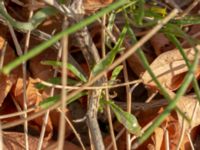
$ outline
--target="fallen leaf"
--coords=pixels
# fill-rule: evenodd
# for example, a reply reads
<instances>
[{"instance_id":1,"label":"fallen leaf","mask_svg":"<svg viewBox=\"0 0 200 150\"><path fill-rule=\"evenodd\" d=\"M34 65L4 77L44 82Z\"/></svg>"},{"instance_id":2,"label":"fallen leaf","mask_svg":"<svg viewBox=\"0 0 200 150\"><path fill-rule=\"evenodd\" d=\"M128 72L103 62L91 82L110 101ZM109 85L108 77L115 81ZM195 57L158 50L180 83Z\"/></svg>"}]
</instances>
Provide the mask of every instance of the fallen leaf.
<instances>
[{"instance_id":1,"label":"fallen leaf","mask_svg":"<svg viewBox=\"0 0 200 150\"><path fill-rule=\"evenodd\" d=\"M17 68L13 70L11 74L7 76L0 73L0 84L1 82L0 87L0 107L6 97L10 91L12 87L15 83L17 79L17 77L21 74L19 73L20 69L18 68ZM16 58L15 55L14 50L7 44L6 50L5 52L3 64L5 64L3 65L7 64ZM0 36L1 38L1 34Z\"/></svg>"},{"instance_id":2,"label":"fallen leaf","mask_svg":"<svg viewBox=\"0 0 200 150\"><path fill-rule=\"evenodd\" d=\"M198 39L200 39L200 35L198 33L200 29L200 25L198 24L196 25L189 26L189 31L186 33L188 34L196 39L200 40ZM191 47L191 43L190 45L187 40L185 40L182 42L182 46L186 48Z\"/></svg>"},{"instance_id":3,"label":"fallen leaf","mask_svg":"<svg viewBox=\"0 0 200 150\"><path fill-rule=\"evenodd\" d=\"M59 125L60 116L60 112L56 111L58 110L54 110L50 112L50 116L52 123L54 131L58 131L60 126ZM65 128L65 137L69 137L72 133L72 130L68 123L66 123ZM66 108L65 112L65 116L68 117L69 120L71 120L71 112Z\"/></svg>"},{"instance_id":4,"label":"fallen leaf","mask_svg":"<svg viewBox=\"0 0 200 150\"><path fill-rule=\"evenodd\" d=\"M24 133L16 132L3 132L3 146L4 150L20 150L25 149L25 142L24 137L25 137ZM29 150L33 150L37 149L38 143L38 138L34 137L30 135L28 135L29 149ZM42 147L43 150L47 144L48 143L44 141Z\"/></svg>"},{"instance_id":5,"label":"fallen leaf","mask_svg":"<svg viewBox=\"0 0 200 150\"><path fill-rule=\"evenodd\" d=\"M125 133L127 132L124 132L116 142L117 146L118 149L121 150L126 150L126 134ZM104 143L106 148L106 150L111 143L112 143L112 139L110 135L108 135L104 137ZM113 145L110 149L110 150L114 150Z\"/></svg>"},{"instance_id":6,"label":"fallen leaf","mask_svg":"<svg viewBox=\"0 0 200 150\"><path fill-rule=\"evenodd\" d=\"M149 150L157 150L155 149L162 150L166 150L166 144L168 144L170 148L170 150L175 150L180 139L181 133L181 125L178 119L177 113L174 111L172 111L169 116L165 118L164 122L158 127L154 130L154 134L152 134L150 138L141 145L142 150L143 149L147 149L147 146ZM153 113L151 112L152 110L147 111L145 114L140 114L139 119L140 125L141 123L143 127L151 121L157 116L163 112L164 108L165 107L161 107L161 108ZM181 144L181 150L188 150L188 141L187 136L184 136L184 138ZM166 131L164 130L167 130L169 135L169 143L166 143L165 137ZM145 116L147 116L148 114L148 117ZM148 113L149 111L149 114Z\"/></svg>"},{"instance_id":7,"label":"fallen leaf","mask_svg":"<svg viewBox=\"0 0 200 150\"><path fill-rule=\"evenodd\" d=\"M34 78L38 78L44 80L48 80L48 79L53 77L53 71L54 71L52 67L51 66L43 65L41 63L42 60L56 60L57 54L58 51L52 48L48 48L45 52L43 52L30 60L29 63L30 67L30 71L33 77ZM36 39L37 38L31 37L30 42L31 40L31 45L30 43L29 48L31 48L41 43L41 41ZM23 45L23 42L22 43Z\"/></svg>"},{"instance_id":8,"label":"fallen leaf","mask_svg":"<svg viewBox=\"0 0 200 150\"><path fill-rule=\"evenodd\" d=\"M170 90L175 90L179 88L181 84L185 74L188 70L188 68L179 50L176 49L163 53L156 58L150 66L151 69L160 83L166 88L167 88ZM156 87L156 85L147 71L142 75L142 77L143 83L151 87ZM194 59L194 49L192 48L187 48L189 49L185 49L185 52L189 61L192 62ZM195 72L196 77L198 78L199 74L199 69L200 65L199 63L198 67ZM198 44L196 48L199 49L200 47Z\"/></svg>"},{"instance_id":9,"label":"fallen leaf","mask_svg":"<svg viewBox=\"0 0 200 150\"><path fill-rule=\"evenodd\" d=\"M197 149L200 147L200 137L199 130L200 128L198 127L196 128L195 128L192 130L191 137L192 140L194 145L194 148Z\"/></svg>"},{"instance_id":10,"label":"fallen leaf","mask_svg":"<svg viewBox=\"0 0 200 150\"><path fill-rule=\"evenodd\" d=\"M17 79L12 76L9 77L4 75L0 74L0 84L1 82L0 86L0 90L1 88L0 93L0 106L1 106L4 100L8 94L10 92L11 88L16 80Z\"/></svg>"},{"instance_id":11,"label":"fallen leaf","mask_svg":"<svg viewBox=\"0 0 200 150\"><path fill-rule=\"evenodd\" d=\"M193 114L197 117L195 117L192 121L190 125L186 120L186 124L187 124L185 128L187 128L185 129L191 128L191 129L200 125L200 118L196 116L198 116L200 116L200 111L199 100L198 102L197 98L189 96L182 96L179 100L177 104L178 107L182 109L181 110L188 118L192 118ZM183 121L183 117L178 113L177 113L180 125ZM196 112L195 110L196 107Z\"/></svg>"},{"instance_id":12,"label":"fallen leaf","mask_svg":"<svg viewBox=\"0 0 200 150\"><path fill-rule=\"evenodd\" d=\"M69 141L65 141L64 144L64 148L62 149L67 150L82 150L82 148L76 145ZM50 141L47 148L45 149L52 150L57 150L58 148L58 142L52 141Z\"/></svg>"},{"instance_id":13,"label":"fallen leaf","mask_svg":"<svg viewBox=\"0 0 200 150\"><path fill-rule=\"evenodd\" d=\"M154 150L161 150L161 148L164 136L164 130L161 128L159 127L154 130L154 135L152 136L154 144Z\"/></svg>"},{"instance_id":14,"label":"fallen leaf","mask_svg":"<svg viewBox=\"0 0 200 150\"><path fill-rule=\"evenodd\" d=\"M4 101L0 108L0 115L4 115L17 112L17 109L14 103L13 104L12 96L11 98L10 93L4 100ZM2 124L4 123L13 121L18 119L21 118L17 116L15 117L9 118L5 118L0 120Z\"/></svg>"},{"instance_id":15,"label":"fallen leaf","mask_svg":"<svg viewBox=\"0 0 200 150\"><path fill-rule=\"evenodd\" d=\"M84 8L86 12L94 12L101 8L105 7L114 1L112 0L84 0L83 2Z\"/></svg>"},{"instance_id":16,"label":"fallen leaf","mask_svg":"<svg viewBox=\"0 0 200 150\"><path fill-rule=\"evenodd\" d=\"M168 50L172 49L172 46L170 42L165 36L163 33L158 33L154 35L150 40L151 44L153 47L157 56L164 52L168 51Z\"/></svg>"},{"instance_id":17,"label":"fallen leaf","mask_svg":"<svg viewBox=\"0 0 200 150\"><path fill-rule=\"evenodd\" d=\"M48 60L56 60L57 58L58 50L54 49L55 48L50 47L40 54L33 58L29 61L29 67L32 77L36 79L41 79L45 81L47 81L52 78L53 78L54 71L55 71L53 67L47 65L43 65L42 66L41 61ZM59 122L60 114L61 113L56 110L54 110L50 112L50 116L51 122L55 131L57 131L59 127ZM40 91L40 97L38 94L40 100L38 102L40 101L41 103L41 98L44 99L45 99L51 96L51 88L45 88L44 90ZM29 46L31 48L38 44L42 42L42 41L37 39L33 37L30 38L31 42ZM66 132L65 135L67 137L73 132L68 124L66 124L65 129ZM66 115L69 119L70 117L70 112L66 107ZM60 90L56 89L54 91L54 95L60 94ZM35 88L35 92L37 92L37 94L39 90ZM23 43L25 39L23 39L22 43ZM40 121L42 121L42 118L40 118ZM53 128L50 126L49 126L49 127ZM35 95L36 97L36 94Z\"/></svg>"},{"instance_id":18,"label":"fallen leaf","mask_svg":"<svg viewBox=\"0 0 200 150\"><path fill-rule=\"evenodd\" d=\"M21 107L22 109L23 107L23 92L27 92L26 93L27 101L27 105L29 109L31 106L35 106L39 104L43 99L42 95L41 94L35 86L36 81L33 79L29 77L27 81L26 82L26 87L27 87L26 91L23 90L23 80L22 78L18 78L16 83L14 87L12 89L11 94L13 98L13 100L17 102ZM41 116L31 121L30 122L29 124L35 128L40 131L43 123L43 116ZM46 132L45 136L47 140L48 139L52 136L53 129L52 124L50 119L49 119L46 126ZM39 110L35 110L36 113Z\"/></svg>"}]
</instances>

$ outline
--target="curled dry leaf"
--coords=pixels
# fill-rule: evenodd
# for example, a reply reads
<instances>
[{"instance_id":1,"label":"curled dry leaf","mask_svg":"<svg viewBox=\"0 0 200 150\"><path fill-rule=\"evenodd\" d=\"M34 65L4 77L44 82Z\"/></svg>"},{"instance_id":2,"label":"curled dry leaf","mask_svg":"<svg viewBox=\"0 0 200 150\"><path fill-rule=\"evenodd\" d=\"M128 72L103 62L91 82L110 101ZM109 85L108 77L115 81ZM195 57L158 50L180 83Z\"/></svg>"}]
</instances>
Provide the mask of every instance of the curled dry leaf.
<instances>
[{"instance_id":1,"label":"curled dry leaf","mask_svg":"<svg viewBox=\"0 0 200 150\"><path fill-rule=\"evenodd\" d=\"M147 145L148 149L149 150L161 150L162 148L161 147L163 142L164 134L164 129L163 129L159 127L154 130L154 134L151 136L152 140L152 143L150 143Z\"/></svg>"},{"instance_id":2,"label":"curled dry leaf","mask_svg":"<svg viewBox=\"0 0 200 150\"><path fill-rule=\"evenodd\" d=\"M1 106L8 93L10 92L12 86L15 81L15 78L11 76L9 77L8 77L4 75L0 74L0 84L1 82L0 86L0 90L1 88L0 93L0 106Z\"/></svg>"},{"instance_id":3,"label":"curled dry leaf","mask_svg":"<svg viewBox=\"0 0 200 150\"><path fill-rule=\"evenodd\" d=\"M150 66L150 67L160 83L166 88L167 88L170 90L175 90L179 88L183 80L185 73L187 73L188 69L188 68L179 50L175 49L170 51L169 51L162 54L157 57ZM141 79L142 78L144 84L150 87L156 87L156 85L147 71L142 75ZM187 48L189 49L185 49L185 52L189 61L192 62L194 59L195 53L193 48ZM200 66L199 64L195 72L196 77L198 78L199 74ZM200 47L198 44L196 48L199 49Z\"/></svg>"},{"instance_id":4,"label":"curled dry leaf","mask_svg":"<svg viewBox=\"0 0 200 150\"><path fill-rule=\"evenodd\" d=\"M82 148L76 145L69 141L65 141L64 144L64 148L62 149L67 150L82 150ZM52 150L57 150L58 148L57 149L58 145L58 142L52 141L50 141L47 148L45 149ZM88 150L89 150L89 148L85 148Z\"/></svg>"},{"instance_id":5,"label":"curled dry leaf","mask_svg":"<svg viewBox=\"0 0 200 150\"><path fill-rule=\"evenodd\" d=\"M117 142L116 145L117 143L117 148L120 150L126 150L126 136L125 131L116 142ZM107 150L108 148L108 146L112 143L112 139L110 135L108 135L104 137L104 143ZM110 149L110 150L114 150L114 149L113 145Z\"/></svg>"},{"instance_id":6,"label":"curled dry leaf","mask_svg":"<svg viewBox=\"0 0 200 150\"><path fill-rule=\"evenodd\" d=\"M200 33L199 35L200 31L199 33L200 29L200 24L195 25L189 26L189 30L187 34L188 34L194 38L199 40L200 38ZM185 40L182 42L182 46L186 48L191 46L191 44L189 44L187 40Z\"/></svg>"},{"instance_id":7,"label":"curled dry leaf","mask_svg":"<svg viewBox=\"0 0 200 150\"><path fill-rule=\"evenodd\" d=\"M139 148L139 150L147 149L150 150L166 150L166 144L168 144L170 149L171 150L176 150L178 143L180 139L181 133L181 116L176 115L178 114L174 111L172 111L169 116L165 118L164 122L158 127L154 130L154 134L145 142ZM157 116L163 112L165 105L162 106L155 109L156 108L145 109L146 112L144 113L140 113L138 117L139 119L140 124L144 127L145 126L150 122ZM187 136L185 135L181 144L181 150L188 150L190 147L189 141ZM169 143L166 143L166 139L165 134L166 134L166 130L168 131L169 139ZM178 104L178 106L182 111L182 104ZM174 93L169 91L171 96L174 96ZM195 136L191 135L193 136L192 139L195 139ZM198 116L199 114L197 113L196 115ZM182 100L179 102L182 103Z\"/></svg>"},{"instance_id":8,"label":"curled dry leaf","mask_svg":"<svg viewBox=\"0 0 200 150\"><path fill-rule=\"evenodd\" d=\"M112 0L84 0L83 3L84 7L86 12L94 12L101 8L105 7L114 1Z\"/></svg>"},{"instance_id":9,"label":"curled dry leaf","mask_svg":"<svg viewBox=\"0 0 200 150\"><path fill-rule=\"evenodd\" d=\"M52 67L51 66L43 65L41 63L42 59L43 61L46 60L56 60L56 58L58 51L52 48L48 48L46 51L40 54L33 58L29 61L30 69L30 71L32 75L34 78L38 78L44 80L48 80L48 79L53 77L53 71L54 71ZM33 45L37 45L41 43L41 41L36 39L36 38L31 37L31 42L29 46L31 48L35 46Z\"/></svg>"},{"instance_id":10,"label":"curled dry leaf","mask_svg":"<svg viewBox=\"0 0 200 150\"><path fill-rule=\"evenodd\" d=\"M12 89L11 94L13 98L13 100L17 102L17 104L19 104L22 109L23 107L23 92L26 92L27 102L28 108L31 108L29 107L34 106L40 103L43 99L42 95L40 94L38 90L35 86L35 80L29 77L27 81L26 82L26 87L27 87L26 91L23 91L23 80L22 78L18 78L16 83L14 87ZM30 120L30 125L34 127L35 128L40 131L41 128L43 123L43 116L41 116L37 118L31 121ZM53 129L52 124L50 119L49 119L46 126L46 139L49 139L52 135ZM39 110L35 110L36 113Z\"/></svg>"},{"instance_id":11,"label":"curled dry leaf","mask_svg":"<svg viewBox=\"0 0 200 150\"><path fill-rule=\"evenodd\" d=\"M170 41L167 39L163 33L158 33L156 34L152 37L150 41L152 46L153 46L154 49L157 56L164 52L169 50L172 49L172 45L170 45Z\"/></svg>"},{"instance_id":12,"label":"curled dry leaf","mask_svg":"<svg viewBox=\"0 0 200 150\"><path fill-rule=\"evenodd\" d=\"M5 99L1 107L0 108L0 113L1 117L3 115L14 113L18 112L17 111L17 109L13 101L11 95L10 97L10 93ZM16 117L6 118L0 120L2 124L14 121L21 118L19 116L18 117L17 115Z\"/></svg>"},{"instance_id":13,"label":"curled dry leaf","mask_svg":"<svg viewBox=\"0 0 200 150\"><path fill-rule=\"evenodd\" d=\"M192 119L193 115L194 115L195 119L194 117L192 121L190 125L186 120L185 123L186 123L185 127L186 129L191 128L191 129L195 127L200 125L200 118L197 116L200 116L200 109L199 102L195 97L187 96L182 96L178 102L177 105L177 106L182 109L181 110L187 117ZM178 113L177 113L180 125L183 121L183 117Z\"/></svg>"},{"instance_id":14,"label":"curled dry leaf","mask_svg":"<svg viewBox=\"0 0 200 150\"><path fill-rule=\"evenodd\" d=\"M8 63L15 58L15 56L14 51L9 47L11 46L7 45L5 52L3 52L4 46L6 42L5 40L7 31L7 28L1 25L0 28L1 28L0 33L0 57L1 61L0 59L1 62L3 58L3 64L7 64ZM0 73L0 90L1 88L0 93L0 106L1 106L5 98L11 89L11 88L14 83L16 79L16 75L11 74L10 76L6 76Z\"/></svg>"},{"instance_id":15,"label":"curled dry leaf","mask_svg":"<svg viewBox=\"0 0 200 150\"><path fill-rule=\"evenodd\" d=\"M16 132L3 132L3 146L4 150L20 150L25 149L25 142L24 137L25 137L24 133ZM30 135L28 136L28 140L30 147L29 145L29 150L36 150L38 146L38 143L39 139ZM48 141L43 141L42 150L48 149L53 150L57 150L57 142L53 141L47 142ZM64 149L75 150L80 150L82 149L78 146L68 141L65 141L64 145Z\"/></svg>"},{"instance_id":16,"label":"curled dry leaf","mask_svg":"<svg viewBox=\"0 0 200 150\"><path fill-rule=\"evenodd\" d=\"M25 149L25 142L24 137L25 137L24 133L14 132L3 132L3 146L4 150L20 150ZM34 137L29 135L28 138L29 145L32 145L29 148L29 150L33 150L37 149L38 142L38 138ZM43 146L42 150L43 149L44 149L47 144L48 143L44 141Z\"/></svg>"},{"instance_id":17,"label":"curled dry leaf","mask_svg":"<svg viewBox=\"0 0 200 150\"><path fill-rule=\"evenodd\" d=\"M42 66L41 61L50 60L54 60L54 62L57 58L58 52L58 50L52 48L48 48L47 50L33 58L29 61L30 72L31 72L33 78L37 79L41 79L45 81L47 81L51 78L53 78L54 71L53 67L47 65L43 65ZM59 128L59 124L60 112L59 112L55 110L53 111L51 111L50 114L51 121L55 131ZM51 96L51 88L46 88L40 92L43 99L47 98ZM29 46L31 48L40 43L41 41L33 37L31 37L31 42ZM66 133L65 135L67 136L71 134L72 132L70 131L72 131L69 125L67 123L66 125L66 130L65 128ZM70 110L69 112L66 108L66 115L69 119L70 117ZM55 88L54 93L55 95L60 94L60 91L56 89ZM22 42L24 42L23 40Z\"/></svg>"},{"instance_id":18,"label":"curled dry leaf","mask_svg":"<svg viewBox=\"0 0 200 150\"><path fill-rule=\"evenodd\" d=\"M176 149L182 135L183 133L183 139L181 143L180 148L182 150L187 150L191 148L188 137L182 130L183 126L183 118L180 114L173 111L165 120L161 125L160 127L167 130L169 135L169 141L168 145L169 145L171 150L175 150ZM193 118L192 117L195 112L195 116L199 116L200 114L200 108L198 104L198 100L194 98L194 96L189 95L187 96L182 96L179 100L177 104L177 108L178 106L184 114L189 118ZM165 149L166 141L163 139L166 137L162 137L166 133L163 134L160 128L158 131L157 128L154 132L154 135L150 136L153 138L153 143L150 143L151 147L152 147L163 150ZM185 131L188 131L188 129L193 129L198 126L200 125L200 119L197 117L195 117L190 124L185 120L184 119L185 126L184 124ZM191 133L191 137L193 141L195 139L197 135L197 131L194 132L196 133ZM171 96L176 96L173 94L174 93L169 91ZM196 106L197 106L196 112L194 111Z\"/></svg>"},{"instance_id":19,"label":"curled dry leaf","mask_svg":"<svg viewBox=\"0 0 200 150\"><path fill-rule=\"evenodd\" d=\"M182 96L179 100L177 104L177 105L186 116L191 119L191 123L187 122L180 114L180 113L177 112L178 120L179 125L181 129L185 128L184 129L187 133L189 129L191 131L193 132L190 132L190 137L192 141L196 141L195 140L198 136L198 132L196 126L197 128L200 124L200 120L199 116L200 114L200 110L199 101L193 96L188 95L186 96ZM188 137L186 133L182 133L184 134L184 138L181 144L181 150L187 150L191 148L190 143Z\"/></svg>"},{"instance_id":20,"label":"curled dry leaf","mask_svg":"<svg viewBox=\"0 0 200 150\"><path fill-rule=\"evenodd\" d=\"M141 59L139 57L136 53L133 53L127 60L128 63L131 69L136 75L140 76L142 72L143 73L145 71L143 66L142 63ZM129 40L127 36L124 41L125 43L124 42L124 47L126 48L125 52L131 48L132 46L129 42ZM147 57L147 59L149 58L151 57Z\"/></svg>"}]
</instances>

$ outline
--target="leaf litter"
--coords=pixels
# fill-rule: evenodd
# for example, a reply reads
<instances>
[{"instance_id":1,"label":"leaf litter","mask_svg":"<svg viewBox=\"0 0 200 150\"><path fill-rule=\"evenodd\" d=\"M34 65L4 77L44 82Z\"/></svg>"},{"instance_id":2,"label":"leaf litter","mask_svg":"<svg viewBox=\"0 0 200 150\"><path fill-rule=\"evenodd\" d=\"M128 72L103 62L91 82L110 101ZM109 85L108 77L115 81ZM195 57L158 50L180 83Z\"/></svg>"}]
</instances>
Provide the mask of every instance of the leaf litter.
<instances>
[{"instance_id":1,"label":"leaf litter","mask_svg":"<svg viewBox=\"0 0 200 150\"><path fill-rule=\"evenodd\" d=\"M15 112L23 110L23 93L26 93L28 109L34 107L38 108L28 113L28 116L38 112L44 108L54 105L61 98L52 99L51 94L52 88L46 87L40 89L36 86L41 80L45 81L49 81L54 78L54 73L57 69L57 78L61 78L62 72L60 67L62 63L58 57L59 49L56 46L45 49L47 50L31 59L27 63L26 91L23 90L23 82L21 65L15 69L8 75L0 74L0 114L3 115L8 112ZM133 105L131 114L126 112L125 88L116 88L108 92L113 101L105 103L113 110L112 119L116 135L121 132L124 128L134 136L140 137L146 132L142 129L163 112L168 102L159 99L163 97L159 93L155 99L148 103L144 101L148 96L148 92L157 89L157 86L149 74L142 66L142 62L135 53L128 60L128 72L129 78L135 80L141 77L142 83L141 87L132 91ZM70 63L66 68L68 71L67 77L74 81L72 85L77 86L81 85L89 79L90 74L95 72L95 76L115 61L119 56L118 54L125 49L125 53L132 45L127 34L121 35L117 30L123 32L123 27L129 16L136 23L130 25L134 32L139 33L142 29L149 30L148 25L145 27L147 11L142 5L155 8L152 3L146 3L143 1L128 11L138 12L143 11L140 15L119 16L123 14L121 13L115 17L123 18L116 21L112 29L107 33L106 38L110 40L106 43L106 47L107 56L98 63L90 70L81 53L82 49L78 46L74 35L70 35L69 53L75 61L75 63L69 59ZM194 96L188 95L193 93L192 84L188 88L187 93L179 99L177 105L186 116L191 119L191 122L186 121L183 116L179 112L173 111L170 114L161 125L155 128L154 132L147 141L137 149L142 149L157 150L161 149L165 150L168 145L170 149L176 149L178 145L183 150L190 148L191 142L189 138L196 142L200 121L198 117L200 115L199 100ZM20 1L20 2L8 0L5 4L9 14L9 17L1 8L1 13L11 24L15 24L16 33L21 45L24 50L25 38L24 31L34 29L31 34L29 48L30 49L47 39L43 38L47 33L50 37L61 31L62 21L62 13L58 15L54 13L55 9L47 6L44 2L36 1L35 7L27 0ZM167 90L171 97L175 96L176 92L182 84L184 78L188 71L188 68L180 52L168 39L163 32L154 35L142 48L149 59L151 69L156 76L158 80ZM86 116L87 106L87 91L78 94L76 99L67 104L65 112L66 117L73 123L87 149L90 147L89 136L87 132L87 123L71 119ZM43 144L43 149L50 147L56 150L56 137L58 133L60 114L57 110L52 110L46 125L45 136ZM7 41L4 58L3 67L17 57L15 50L14 45L7 27L1 24L0 33L0 55ZM21 149L25 147L24 134L16 126L15 130L9 132L2 130L4 149ZM43 124L44 115L29 121L29 130L33 130L34 136L30 133L28 141L31 149L36 149ZM103 1L97 0L84 0L84 10L87 16L92 14L113 3L113 0L107 0ZM103 41L102 24L95 23L89 26L89 32L100 55ZM65 149L69 149L76 150L81 149L77 139L70 126L66 123L65 142ZM107 115L103 113L98 119L103 137L104 144L109 147L112 143L112 139L108 128ZM187 40L179 38L190 63L194 62L195 49L189 45ZM165 10L165 16L168 12L170 7L175 7L174 3L170 3L167 9L162 7L168 5L164 2L156 4L157 10L151 9L152 16L163 17L161 11ZM189 29L188 34L199 40L199 24L195 25L188 25ZM107 83L112 84L118 84L119 81L123 82L124 78L120 71L125 68L120 66L117 74ZM119 150L126 150L126 137L125 132L119 137L117 145ZM6 118L1 120L2 124L20 119L16 116L12 119ZM194 73L195 78L198 80L200 76L200 66L199 64ZM29 22L27 22L28 12L33 9L35 14ZM55 88L54 93L55 97L60 94L60 90ZM118 44L111 40L110 36L116 36ZM9 106L10 100L15 103L9 110ZM79 109L70 109L77 105ZM196 49L200 48L197 41ZM171 0L177 4L181 2ZM118 93L114 96L110 92ZM139 95L136 100L135 93ZM39 30L39 35L34 31ZM53 11L48 13L47 9ZM181 8L188 6L185 4ZM19 14L15 12L21 10ZM108 22L110 20L106 20L106 26ZM61 84L60 81L55 84ZM124 9L129 6L125 5ZM62 8L58 11L62 12ZM111 73L107 73L108 77ZM192 2L187 1L188 4ZM104 94L102 93L102 99Z\"/></svg>"}]
</instances>

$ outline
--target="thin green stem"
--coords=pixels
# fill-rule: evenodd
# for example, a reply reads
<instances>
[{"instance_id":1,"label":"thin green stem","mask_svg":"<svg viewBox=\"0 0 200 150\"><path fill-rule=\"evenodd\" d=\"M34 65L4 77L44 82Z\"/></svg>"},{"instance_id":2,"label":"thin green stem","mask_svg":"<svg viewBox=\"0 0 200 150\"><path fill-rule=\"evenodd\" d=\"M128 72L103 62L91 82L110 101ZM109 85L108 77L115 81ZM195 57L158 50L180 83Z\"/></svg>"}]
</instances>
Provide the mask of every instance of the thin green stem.
<instances>
[{"instance_id":1,"label":"thin green stem","mask_svg":"<svg viewBox=\"0 0 200 150\"><path fill-rule=\"evenodd\" d=\"M165 99L169 101L169 102L173 100L172 99L165 89L157 79L155 75L152 71L149 65L148 61L142 52L142 49L138 49L137 52L140 57L141 57L140 59L142 60L144 67L148 72L152 78L152 79L156 84L158 88L165 98ZM179 112L177 113L181 113L179 114L184 117L189 123L190 121L190 120L178 107L174 108ZM129 32L132 36L132 39L134 43L136 42L136 38L134 34L130 28L129 27Z\"/></svg>"},{"instance_id":2,"label":"thin green stem","mask_svg":"<svg viewBox=\"0 0 200 150\"><path fill-rule=\"evenodd\" d=\"M194 76L193 74L198 64L198 54L199 52L197 50L195 57L194 62L190 68L186 76L185 77L182 85L178 91L174 99L169 104L166 108L160 115L153 123L145 132L141 137L137 139L137 141L133 146L133 148L135 148L139 146L141 144L146 140L147 140L149 136L153 133L155 128L159 126L165 119L176 106L176 104L181 96L184 94L192 80ZM143 52L141 51L138 52L138 53L141 59L144 60L145 60L145 57ZM145 66L148 66L148 64L144 61ZM151 73L150 75L152 75ZM152 77L153 79L153 76Z\"/></svg>"},{"instance_id":3,"label":"thin green stem","mask_svg":"<svg viewBox=\"0 0 200 150\"><path fill-rule=\"evenodd\" d=\"M3 67L1 71L5 74L9 74L12 70L24 62L27 61L32 58L39 54L52 45L62 38L63 36L72 34L73 33L77 31L90 24L96 20L101 17L105 14L108 13L113 10L119 8L119 7L124 5L130 1L128 0L124 0L122 1L117 1L106 8L105 8L93 15L83 20L76 24L75 24L68 28L57 34L47 41L28 51L26 54L19 57L10 63Z\"/></svg>"},{"instance_id":4,"label":"thin green stem","mask_svg":"<svg viewBox=\"0 0 200 150\"><path fill-rule=\"evenodd\" d=\"M180 42L178 40L175 35L169 34L167 35L169 39L173 42L176 47L177 47L186 63L186 64L188 67L189 69L191 66L191 64L186 55L182 47ZM197 79L195 78L193 78L192 84L196 94L198 100L200 103L200 94L199 90L200 91ZM188 42L190 43L189 39Z\"/></svg>"}]
</instances>

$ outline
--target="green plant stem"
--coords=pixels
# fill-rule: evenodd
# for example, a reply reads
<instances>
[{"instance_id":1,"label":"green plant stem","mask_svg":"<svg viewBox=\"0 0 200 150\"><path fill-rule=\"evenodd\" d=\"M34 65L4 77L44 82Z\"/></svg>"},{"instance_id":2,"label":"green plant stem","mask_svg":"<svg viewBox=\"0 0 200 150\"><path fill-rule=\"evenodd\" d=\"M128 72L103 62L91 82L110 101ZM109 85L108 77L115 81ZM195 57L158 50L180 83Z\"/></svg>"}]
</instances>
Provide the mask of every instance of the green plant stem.
<instances>
[{"instance_id":1,"label":"green plant stem","mask_svg":"<svg viewBox=\"0 0 200 150\"><path fill-rule=\"evenodd\" d=\"M57 34L47 41L28 51L26 54L19 57L13 61L2 68L1 72L5 73L3 74L8 74L15 68L24 62L27 61L32 58L39 54L52 45L62 38L63 36L71 34L81 29L90 24L96 20L101 17L105 14L126 4L130 1L128 0L122 0L124 1L119 0L121 1L116 1L116 2L110 5L106 8L105 8L93 15L83 20L76 24L75 24L68 28Z\"/></svg>"},{"instance_id":2,"label":"green plant stem","mask_svg":"<svg viewBox=\"0 0 200 150\"><path fill-rule=\"evenodd\" d=\"M169 101L169 102L173 100L172 99L165 89L160 83L157 79L153 72L152 71L149 65L148 60L144 57L146 56L142 56L144 55L142 49L138 49L137 52L140 57L141 61L142 60L144 67L148 72L152 78L153 80L156 84L158 88L165 98L165 99ZM186 120L190 122L190 120L177 106L176 109ZM132 36L133 43L137 42L136 41L136 38L134 34L130 28L129 27L129 32Z\"/></svg>"},{"instance_id":3,"label":"green plant stem","mask_svg":"<svg viewBox=\"0 0 200 150\"><path fill-rule=\"evenodd\" d=\"M166 108L160 115L153 123L145 132L141 137L137 139L136 143L133 144L133 148L135 148L139 146L141 144L146 140L147 140L150 135L154 132L155 128L159 126L170 113L176 106L176 104L181 96L184 94L187 88L191 82L194 76L193 74L198 64L198 54L199 52L197 50L195 57L194 62L191 66L186 76L185 77L182 85L178 91L174 99L169 104ZM138 51L138 53L141 59L144 60L146 59L143 52L142 51ZM148 62L147 64L145 60L144 65L147 66L148 66ZM151 73L150 75L152 75Z\"/></svg>"},{"instance_id":4,"label":"green plant stem","mask_svg":"<svg viewBox=\"0 0 200 150\"><path fill-rule=\"evenodd\" d=\"M167 35L170 39L175 45L179 50L182 56L185 61L188 68L192 67L191 66L191 64L186 55L180 43L176 37L175 35L169 34ZM200 91L197 79L194 77L192 81L192 84L196 94L198 100L200 103L200 94L199 90ZM189 39L188 42L190 43Z\"/></svg>"}]
</instances>

